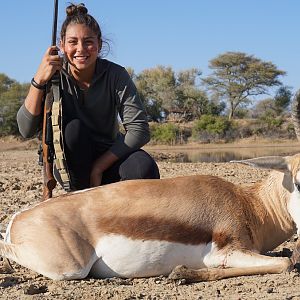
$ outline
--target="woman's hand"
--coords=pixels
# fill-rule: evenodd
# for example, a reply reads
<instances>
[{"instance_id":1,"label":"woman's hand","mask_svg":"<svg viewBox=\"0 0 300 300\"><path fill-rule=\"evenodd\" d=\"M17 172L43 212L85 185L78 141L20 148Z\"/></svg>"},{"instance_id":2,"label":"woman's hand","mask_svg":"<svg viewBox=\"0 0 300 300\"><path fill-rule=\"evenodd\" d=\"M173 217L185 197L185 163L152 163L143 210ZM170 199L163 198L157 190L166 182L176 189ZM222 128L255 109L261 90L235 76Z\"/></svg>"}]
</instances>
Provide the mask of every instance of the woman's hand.
<instances>
[{"instance_id":1,"label":"woman's hand","mask_svg":"<svg viewBox=\"0 0 300 300\"><path fill-rule=\"evenodd\" d=\"M97 159L95 161L93 165L92 170L90 176L90 186L93 187L101 185L103 172L109 168L112 164L118 160L118 157L114 154L108 150L107 152L106 152Z\"/></svg>"},{"instance_id":2,"label":"woman's hand","mask_svg":"<svg viewBox=\"0 0 300 300\"><path fill-rule=\"evenodd\" d=\"M63 63L63 59L57 54L52 54L60 50L55 46L50 46L47 50L43 57L38 69L34 77L34 79L38 84L43 85L47 83L51 78L54 74L54 73L62 68Z\"/></svg>"},{"instance_id":3,"label":"woman's hand","mask_svg":"<svg viewBox=\"0 0 300 300\"><path fill-rule=\"evenodd\" d=\"M93 187L100 186L102 181L102 174L104 173L99 170L96 169L98 168L93 168L93 169L90 176L90 187Z\"/></svg>"}]
</instances>

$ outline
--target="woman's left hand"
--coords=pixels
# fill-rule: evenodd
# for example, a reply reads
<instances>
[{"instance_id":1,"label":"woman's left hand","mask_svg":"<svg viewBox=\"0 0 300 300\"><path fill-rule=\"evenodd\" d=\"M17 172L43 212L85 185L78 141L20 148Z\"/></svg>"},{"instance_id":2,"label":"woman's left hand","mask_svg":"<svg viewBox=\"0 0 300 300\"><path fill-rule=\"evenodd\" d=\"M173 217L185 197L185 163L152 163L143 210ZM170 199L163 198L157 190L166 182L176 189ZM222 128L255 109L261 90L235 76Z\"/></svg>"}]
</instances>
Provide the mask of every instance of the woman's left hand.
<instances>
[{"instance_id":1,"label":"woman's left hand","mask_svg":"<svg viewBox=\"0 0 300 300\"><path fill-rule=\"evenodd\" d=\"M103 172L97 170L97 168L93 168L93 169L90 176L90 187L94 187L99 186L101 185Z\"/></svg>"},{"instance_id":2,"label":"woman's left hand","mask_svg":"<svg viewBox=\"0 0 300 300\"><path fill-rule=\"evenodd\" d=\"M118 160L118 157L114 154L108 150L107 152L106 152L97 159L95 161L93 165L92 170L90 176L90 186L93 187L101 185L103 172L109 168L112 164Z\"/></svg>"}]
</instances>

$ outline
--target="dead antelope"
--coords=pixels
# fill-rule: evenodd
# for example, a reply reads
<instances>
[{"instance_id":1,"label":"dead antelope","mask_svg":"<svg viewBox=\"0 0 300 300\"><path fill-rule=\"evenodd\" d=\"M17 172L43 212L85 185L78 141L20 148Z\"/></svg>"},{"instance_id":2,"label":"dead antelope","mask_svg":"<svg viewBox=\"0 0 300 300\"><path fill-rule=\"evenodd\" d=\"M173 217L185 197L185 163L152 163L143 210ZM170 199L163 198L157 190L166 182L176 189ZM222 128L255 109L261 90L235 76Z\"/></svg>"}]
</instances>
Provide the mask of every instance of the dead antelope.
<instances>
[{"instance_id":1,"label":"dead antelope","mask_svg":"<svg viewBox=\"0 0 300 300\"><path fill-rule=\"evenodd\" d=\"M116 276L125 278L144 277L171 274L170 278L185 278L191 281L212 280L236 276L284 272L293 268L293 263L289 258L265 256L261 254L273 249L293 235L300 224L300 154L294 156L282 157L269 157L246 160L241 162L253 166L274 169L264 181L248 186L239 186L217 177L201 175L158 180L139 180L127 181L68 194L47 200L31 208L18 213L12 218L6 233L5 242L0 241L0 251L1 255L50 278L58 280L69 279L80 279L89 275L98 278L103 278ZM174 268L179 265L187 266Z\"/></svg>"}]
</instances>

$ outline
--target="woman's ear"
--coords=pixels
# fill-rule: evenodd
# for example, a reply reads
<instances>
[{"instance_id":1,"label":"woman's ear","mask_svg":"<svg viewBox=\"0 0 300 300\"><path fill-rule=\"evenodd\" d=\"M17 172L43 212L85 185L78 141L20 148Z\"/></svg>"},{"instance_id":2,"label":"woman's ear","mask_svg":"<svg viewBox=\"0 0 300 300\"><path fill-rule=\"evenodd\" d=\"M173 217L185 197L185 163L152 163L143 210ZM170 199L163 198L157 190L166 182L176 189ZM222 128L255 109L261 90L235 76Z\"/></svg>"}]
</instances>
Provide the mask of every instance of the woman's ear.
<instances>
[{"instance_id":1,"label":"woman's ear","mask_svg":"<svg viewBox=\"0 0 300 300\"><path fill-rule=\"evenodd\" d=\"M63 55L64 53L64 44L62 40L60 40L60 51Z\"/></svg>"},{"instance_id":2,"label":"woman's ear","mask_svg":"<svg viewBox=\"0 0 300 300\"><path fill-rule=\"evenodd\" d=\"M99 54L102 48L102 41L100 38L99 43L98 45L99 47L98 53L99 51Z\"/></svg>"}]
</instances>

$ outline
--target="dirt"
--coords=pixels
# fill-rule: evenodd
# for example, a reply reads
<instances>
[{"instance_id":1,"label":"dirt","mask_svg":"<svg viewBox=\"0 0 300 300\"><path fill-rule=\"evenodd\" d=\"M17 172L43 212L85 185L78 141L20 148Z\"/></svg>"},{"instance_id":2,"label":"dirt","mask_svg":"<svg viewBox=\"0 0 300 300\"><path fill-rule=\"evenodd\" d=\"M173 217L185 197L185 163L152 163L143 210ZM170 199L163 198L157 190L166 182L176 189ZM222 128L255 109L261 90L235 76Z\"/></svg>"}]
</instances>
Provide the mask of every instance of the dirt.
<instances>
[{"instance_id":1,"label":"dirt","mask_svg":"<svg viewBox=\"0 0 300 300\"><path fill-rule=\"evenodd\" d=\"M13 263L16 272L9 274L0 274L0 299L129 299L146 299L150 300L159 299L239 299L300 299L300 277L298 271L276 275L247 276L216 281L186 284L182 281L173 282L164 277L158 277L138 279L119 279L115 278L102 280L89 278L84 280L60 281L53 281ZM42 192L42 169L37 163L37 147L34 141L21 142L14 140L0 141L0 197L1 205L0 214L1 232L4 232L11 216L16 212L40 201ZM227 163L174 163L165 158L158 161L162 178L196 174L210 174L219 176L237 184L244 183L253 183L265 177L269 171L255 169L242 165ZM298 238L294 237L273 251L270 255L283 256L289 256ZM55 188L54 195L65 193L60 188Z\"/></svg>"}]
</instances>

